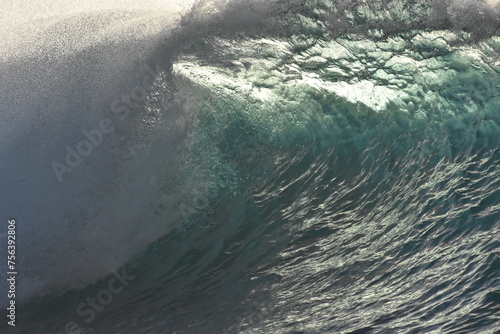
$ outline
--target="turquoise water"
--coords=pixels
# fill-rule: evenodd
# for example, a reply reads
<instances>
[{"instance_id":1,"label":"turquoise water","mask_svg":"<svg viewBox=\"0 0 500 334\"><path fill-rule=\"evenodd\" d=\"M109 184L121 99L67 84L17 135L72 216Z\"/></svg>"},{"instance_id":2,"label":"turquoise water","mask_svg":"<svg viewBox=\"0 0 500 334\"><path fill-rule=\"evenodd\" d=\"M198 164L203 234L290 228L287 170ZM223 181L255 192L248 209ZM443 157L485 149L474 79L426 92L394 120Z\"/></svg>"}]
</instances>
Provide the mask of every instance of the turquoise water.
<instances>
[{"instance_id":1,"label":"turquoise water","mask_svg":"<svg viewBox=\"0 0 500 334\"><path fill-rule=\"evenodd\" d=\"M183 143L182 161L174 181L165 185L160 177L154 180L157 193L147 206L156 219L175 222L173 230L128 262L124 269L133 279L90 321L76 311L78 305L108 288L113 274L82 290L37 300L24 306L18 333L63 333L68 321L77 323L70 333L304 333L496 333L500 327L499 254L500 220L500 40L495 6L477 19L473 4L464 7L468 15L451 5L443 13L436 2L350 2L308 1L251 5L233 4L210 22L199 22L197 6L186 17L170 43L176 48L156 53L163 67L154 90L141 106L152 127L165 123L163 136ZM172 206L173 197L182 192L184 199Z\"/></svg>"}]
</instances>

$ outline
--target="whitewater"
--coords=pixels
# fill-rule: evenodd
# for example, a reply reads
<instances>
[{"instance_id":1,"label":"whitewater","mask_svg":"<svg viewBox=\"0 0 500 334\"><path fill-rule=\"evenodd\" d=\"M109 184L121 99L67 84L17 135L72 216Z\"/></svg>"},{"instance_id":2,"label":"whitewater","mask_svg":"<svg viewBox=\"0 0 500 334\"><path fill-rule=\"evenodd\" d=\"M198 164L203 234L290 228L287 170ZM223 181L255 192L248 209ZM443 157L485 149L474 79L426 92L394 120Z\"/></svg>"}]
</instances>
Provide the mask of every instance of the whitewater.
<instances>
[{"instance_id":1,"label":"whitewater","mask_svg":"<svg viewBox=\"0 0 500 334\"><path fill-rule=\"evenodd\" d=\"M10 326L2 310L1 333L174 333L178 334L245 333L497 333L500 323L500 2L495 0L414 1L410 0L176 1L84 1L78 4L63 0L31 1L17 0L2 4L0 38L0 210L5 224L0 229L0 306L8 307L7 220L16 219L16 327Z\"/></svg>"}]
</instances>

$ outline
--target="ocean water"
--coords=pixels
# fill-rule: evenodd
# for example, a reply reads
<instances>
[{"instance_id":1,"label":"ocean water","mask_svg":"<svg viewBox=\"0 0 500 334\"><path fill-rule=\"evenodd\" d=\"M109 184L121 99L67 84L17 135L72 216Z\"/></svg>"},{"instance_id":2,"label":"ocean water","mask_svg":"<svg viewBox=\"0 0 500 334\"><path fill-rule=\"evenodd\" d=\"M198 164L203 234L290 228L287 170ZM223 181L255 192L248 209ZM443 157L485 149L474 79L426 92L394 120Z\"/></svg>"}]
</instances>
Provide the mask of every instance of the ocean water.
<instances>
[{"instance_id":1,"label":"ocean water","mask_svg":"<svg viewBox=\"0 0 500 334\"><path fill-rule=\"evenodd\" d=\"M0 322L1 333L198 334L268 333L285 334L355 333L499 333L500 321L500 5L498 1L385 0L381 1L201 1L188 3L152 1L77 5L61 1L6 7L5 22L21 29L18 38L7 38L0 54L0 121L6 126L1 138L1 212L17 221L18 281L16 327ZM68 164L68 153L84 151L82 139L95 144L79 163ZM6 305L6 266L2 263L2 305ZM54 161L72 170L55 170ZM0 36L13 36L5 29Z\"/></svg>"}]
</instances>

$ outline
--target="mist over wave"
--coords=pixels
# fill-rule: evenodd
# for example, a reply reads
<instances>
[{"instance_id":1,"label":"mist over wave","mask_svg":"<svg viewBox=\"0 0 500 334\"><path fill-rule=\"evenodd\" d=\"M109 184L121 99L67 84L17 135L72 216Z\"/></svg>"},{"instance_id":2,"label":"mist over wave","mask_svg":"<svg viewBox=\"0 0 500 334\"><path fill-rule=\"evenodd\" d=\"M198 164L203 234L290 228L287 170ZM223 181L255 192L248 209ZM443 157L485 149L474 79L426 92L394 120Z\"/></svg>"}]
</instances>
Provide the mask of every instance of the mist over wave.
<instances>
[{"instance_id":1,"label":"mist over wave","mask_svg":"<svg viewBox=\"0 0 500 334\"><path fill-rule=\"evenodd\" d=\"M173 138L161 135L169 122L175 122L177 118L166 119L160 124L155 113L136 107L125 120L116 116L111 107L114 101L121 101L115 108L123 108L126 97L137 105L131 97L136 86L142 87L145 78L150 86L148 93L158 95L159 105L168 99L168 91L164 91L161 79L164 64L152 61L153 54L165 43L182 14L189 8L188 3L164 5L157 1L139 2L101 4L90 1L78 6L60 1L55 3L39 2L34 3L18 2L6 6L2 14L4 45L2 49L0 108L4 130L1 135L2 150L2 189L9 189L2 194L2 212L19 220L19 247L21 251L18 302L30 297L86 286L124 264L133 256L172 228L168 223L151 221L149 205L155 191L154 178L175 178L176 154L171 152L182 148L169 144ZM55 161L66 165L68 148L76 150L79 143L87 139L83 132L98 129L102 119L110 120L115 131L105 136L87 157L58 180L52 165ZM145 98L140 90L135 93L141 103ZM141 227L139 221L150 222L149 228ZM152 159L159 152L163 152L164 158Z\"/></svg>"}]
</instances>

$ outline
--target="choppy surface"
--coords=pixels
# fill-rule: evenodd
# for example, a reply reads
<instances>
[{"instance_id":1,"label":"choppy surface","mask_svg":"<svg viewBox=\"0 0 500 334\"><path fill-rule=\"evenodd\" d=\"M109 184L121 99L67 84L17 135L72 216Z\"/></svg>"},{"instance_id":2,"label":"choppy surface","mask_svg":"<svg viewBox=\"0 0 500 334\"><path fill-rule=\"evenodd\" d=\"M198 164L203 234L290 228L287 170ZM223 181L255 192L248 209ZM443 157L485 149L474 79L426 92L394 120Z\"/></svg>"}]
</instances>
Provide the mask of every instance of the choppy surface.
<instances>
[{"instance_id":1,"label":"choppy surface","mask_svg":"<svg viewBox=\"0 0 500 334\"><path fill-rule=\"evenodd\" d=\"M157 131L147 133L154 138L159 134L182 141L182 165L174 181L165 185L157 163L147 184L156 192L148 200L148 210L157 223L163 221L177 228L125 267L136 278L89 324L74 311L78 305L107 286L110 277L93 286L25 309L19 333L47 333L61 331L69 320L77 322L80 328L72 333L437 333L494 333L499 326L500 149L500 38L495 31L498 21L496 2L486 2L479 8L468 2L451 2L444 11L436 1L418 3L389 1L358 4L348 2L334 6L326 1L259 4L253 7L236 4L201 24L199 15L208 5L193 9L175 39L176 52L165 57L165 73L144 105L133 133L139 134L150 126ZM240 25L229 15L242 8L247 12L269 13L269 17L257 15ZM147 234L149 221L142 220L137 231ZM189 27L199 25L206 29L193 35ZM163 160L152 153L142 158ZM460 17L466 11L472 15Z\"/></svg>"}]
</instances>

